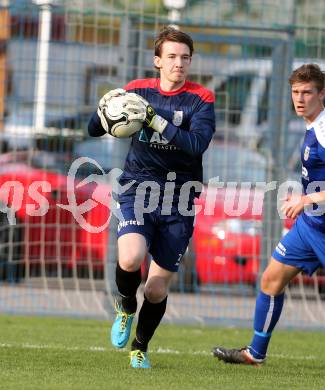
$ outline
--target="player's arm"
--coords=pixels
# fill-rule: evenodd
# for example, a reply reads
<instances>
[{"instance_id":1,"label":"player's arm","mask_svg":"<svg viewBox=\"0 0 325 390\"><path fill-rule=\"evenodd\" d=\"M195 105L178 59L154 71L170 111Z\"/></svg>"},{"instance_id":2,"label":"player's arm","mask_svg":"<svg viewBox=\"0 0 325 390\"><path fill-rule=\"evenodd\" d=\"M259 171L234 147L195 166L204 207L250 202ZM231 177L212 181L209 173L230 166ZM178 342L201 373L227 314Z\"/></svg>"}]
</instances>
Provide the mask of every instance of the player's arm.
<instances>
[{"instance_id":1,"label":"player's arm","mask_svg":"<svg viewBox=\"0 0 325 390\"><path fill-rule=\"evenodd\" d=\"M314 192L306 195L298 196L290 196L286 199L285 199L283 204L281 210L287 218L296 219L302 211L306 208L313 207L314 204L320 206L325 204L325 190L320 192Z\"/></svg>"},{"instance_id":2,"label":"player's arm","mask_svg":"<svg viewBox=\"0 0 325 390\"><path fill-rule=\"evenodd\" d=\"M142 120L146 125L164 136L169 141L173 140L173 144L191 155L201 155L207 148L210 142L215 129L215 118L213 101L209 102L201 101L191 119L189 132L174 125L161 116L157 114L153 107L143 98L139 95L139 104L144 104L146 108L145 112L140 114L136 114L131 118L138 120Z\"/></svg>"},{"instance_id":3,"label":"player's arm","mask_svg":"<svg viewBox=\"0 0 325 390\"><path fill-rule=\"evenodd\" d=\"M169 123L166 127L163 136L169 141L173 141L173 145L177 146L186 152L191 155L201 155L207 149L215 130L215 121L214 104L210 103L202 102L201 106L197 110L193 115L191 119L189 131L184 130Z\"/></svg>"},{"instance_id":4,"label":"player's arm","mask_svg":"<svg viewBox=\"0 0 325 390\"><path fill-rule=\"evenodd\" d=\"M88 126L88 134L92 137L99 137L104 135L107 134L101 123L101 121L96 110L96 112L93 113L89 121Z\"/></svg>"},{"instance_id":5,"label":"player's arm","mask_svg":"<svg viewBox=\"0 0 325 390\"><path fill-rule=\"evenodd\" d=\"M325 191L319 191L321 192L316 192L309 194L303 196L304 200L304 204L307 206L314 204L316 204L321 205L325 203Z\"/></svg>"}]
</instances>

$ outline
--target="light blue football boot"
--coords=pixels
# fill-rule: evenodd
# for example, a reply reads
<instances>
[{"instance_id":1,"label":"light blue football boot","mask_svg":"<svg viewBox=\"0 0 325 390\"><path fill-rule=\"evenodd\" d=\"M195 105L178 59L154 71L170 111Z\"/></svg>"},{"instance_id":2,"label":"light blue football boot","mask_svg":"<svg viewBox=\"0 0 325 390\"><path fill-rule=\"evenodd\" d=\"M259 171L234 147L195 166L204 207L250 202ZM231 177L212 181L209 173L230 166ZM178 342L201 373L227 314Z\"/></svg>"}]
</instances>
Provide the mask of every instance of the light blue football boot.
<instances>
[{"instance_id":1,"label":"light blue football boot","mask_svg":"<svg viewBox=\"0 0 325 390\"><path fill-rule=\"evenodd\" d=\"M140 350L134 350L130 352L130 364L132 368L151 368L151 365L147 355L147 352L144 352Z\"/></svg>"},{"instance_id":2,"label":"light blue football boot","mask_svg":"<svg viewBox=\"0 0 325 390\"><path fill-rule=\"evenodd\" d=\"M111 342L113 346L117 348L121 348L125 347L128 341L130 336L131 328L135 313L129 314L123 311L122 306L115 302L116 317L111 330Z\"/></svg>"}]
</instances>

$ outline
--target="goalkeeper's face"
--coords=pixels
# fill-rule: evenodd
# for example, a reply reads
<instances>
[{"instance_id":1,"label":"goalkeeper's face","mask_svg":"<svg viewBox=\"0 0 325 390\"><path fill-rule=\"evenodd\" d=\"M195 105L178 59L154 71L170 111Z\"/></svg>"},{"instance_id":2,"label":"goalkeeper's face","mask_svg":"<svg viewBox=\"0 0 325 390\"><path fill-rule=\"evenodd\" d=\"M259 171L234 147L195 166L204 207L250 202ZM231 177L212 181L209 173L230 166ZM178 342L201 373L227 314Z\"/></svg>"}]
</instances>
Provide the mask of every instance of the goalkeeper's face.
<instances>
[{"instance_id":1,"label":"goalkeeper's face","mask_svg":"<svg viewBox=\"0 0 325 390\"><path fill-rule=\"evenodd\" d=\"M177 42L167 41L162 44L161 53L160 57L156 56L154 59L154 63L156 67L160 69L161 86L170 84L174 90L175 89L179 88L184 84L188 74L191 62L190 49L186 44Z\"/></svg>"}]
</instances>

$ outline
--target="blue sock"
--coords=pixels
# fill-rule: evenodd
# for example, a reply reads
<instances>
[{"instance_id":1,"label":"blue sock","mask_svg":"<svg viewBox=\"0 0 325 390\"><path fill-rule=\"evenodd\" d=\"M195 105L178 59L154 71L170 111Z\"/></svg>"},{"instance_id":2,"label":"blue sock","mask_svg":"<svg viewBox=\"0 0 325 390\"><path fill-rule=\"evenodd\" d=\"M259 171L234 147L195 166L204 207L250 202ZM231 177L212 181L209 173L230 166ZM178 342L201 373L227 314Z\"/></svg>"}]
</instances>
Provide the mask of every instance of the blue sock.
<instances>
[{"instance_id":1,"label":"blue sock","mask_svg":"<svg viewBox=\"0 0 325 390\"><path fill-rule=\"evenodd\" d=\"M266 355L267 348L272 334L272 332L280 317L282 311L284 299L284 293L276 296L270 296L260 291L257 297L256 302L254 322L254 335L249 348L250 353L257 359L263 359Z\"/></svg>"}]
</instances>

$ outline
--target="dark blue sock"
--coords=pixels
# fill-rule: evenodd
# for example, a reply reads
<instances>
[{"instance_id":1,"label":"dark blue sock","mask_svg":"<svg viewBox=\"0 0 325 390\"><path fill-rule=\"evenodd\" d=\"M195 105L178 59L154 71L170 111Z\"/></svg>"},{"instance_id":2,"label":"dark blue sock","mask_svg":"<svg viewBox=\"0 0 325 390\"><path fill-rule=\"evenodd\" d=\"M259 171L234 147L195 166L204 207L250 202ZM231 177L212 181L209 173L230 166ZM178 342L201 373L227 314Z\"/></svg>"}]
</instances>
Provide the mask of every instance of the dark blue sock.
<instances>
[{"instance_id":1,"label":"dark blue sock","mask_svg":"<svg viewBox=\"0 0 325 390\"><path fill-rule=\"evenodd\" d=\"M282 311L284 299L284 293L276 296L270 296L260 291L257 297L256 302L254 322L254 335L251 343L249 347L249 351L255 358L262 359L266 356L266 353L271 336L272 332L280 317Z\"/></svg>"}]
</instances>

